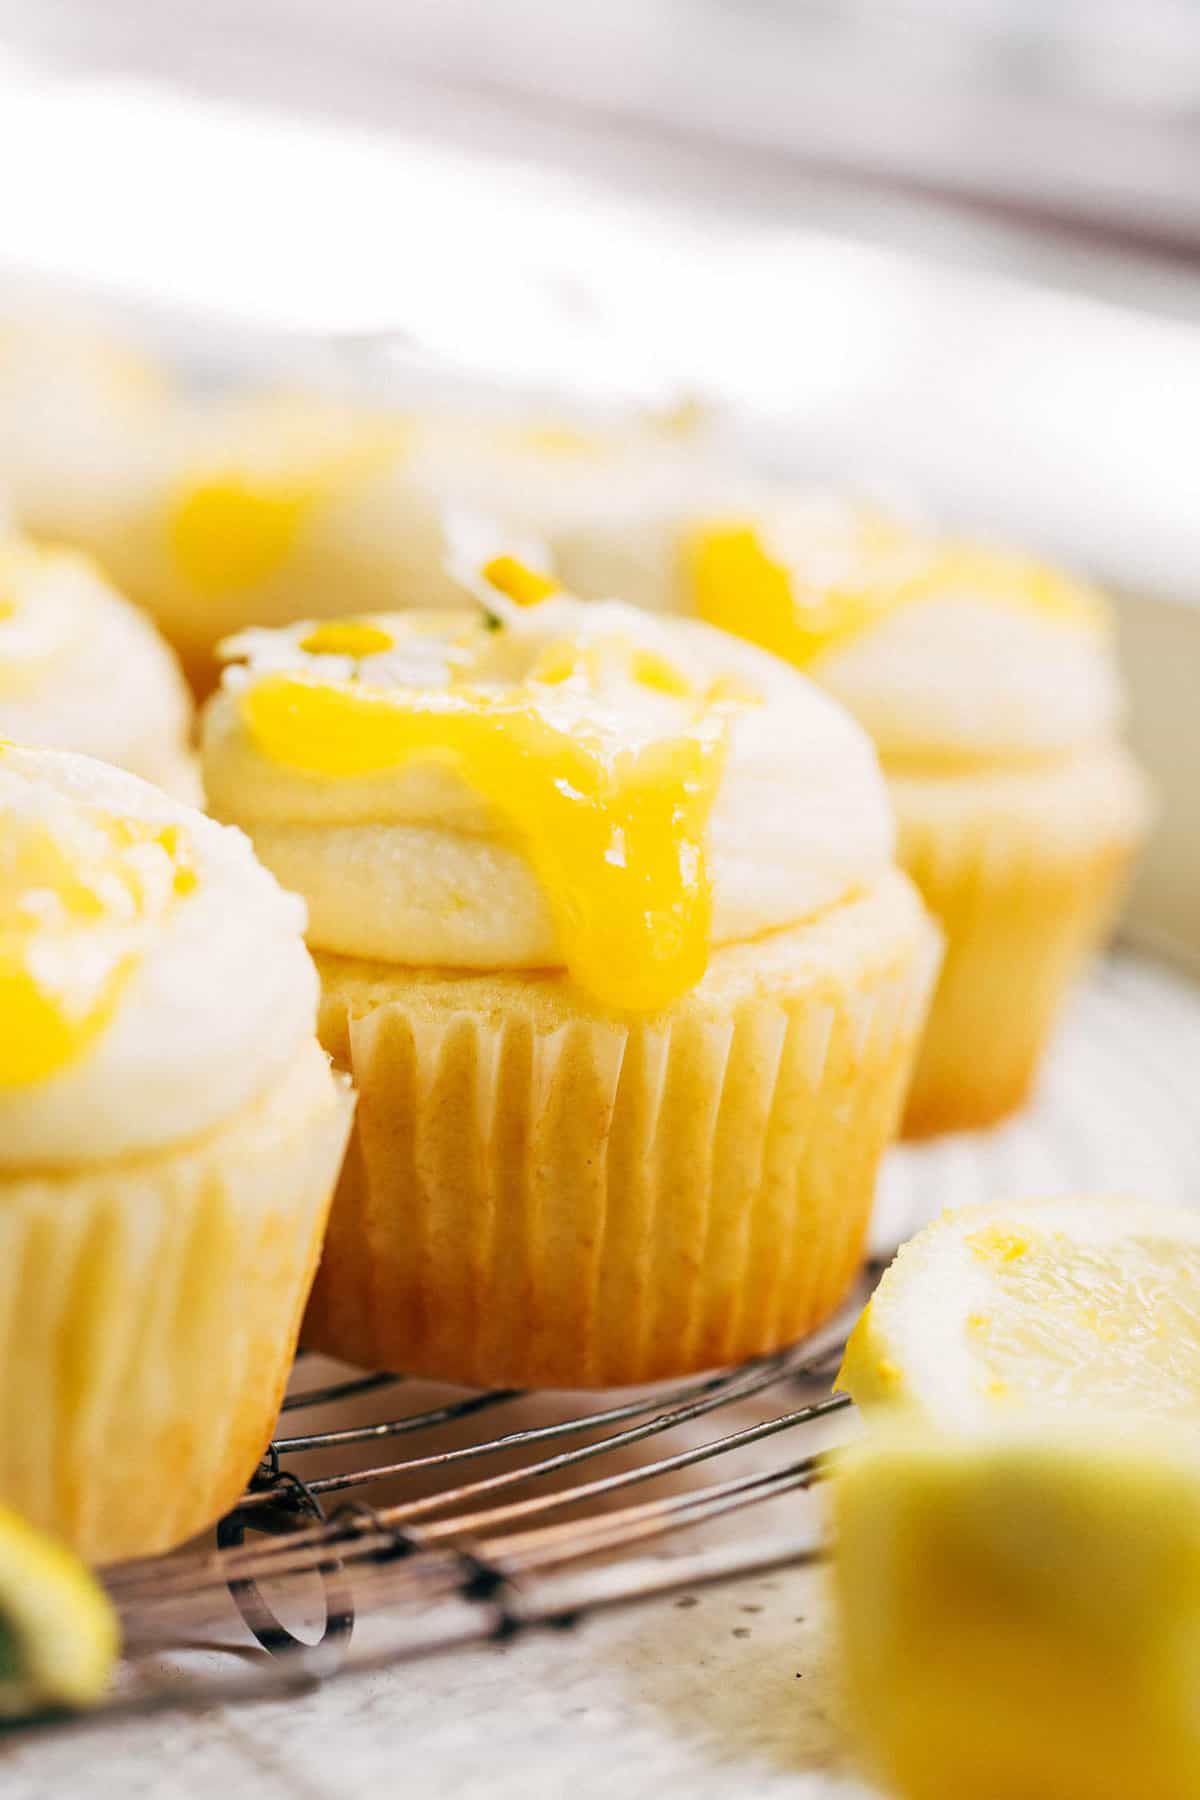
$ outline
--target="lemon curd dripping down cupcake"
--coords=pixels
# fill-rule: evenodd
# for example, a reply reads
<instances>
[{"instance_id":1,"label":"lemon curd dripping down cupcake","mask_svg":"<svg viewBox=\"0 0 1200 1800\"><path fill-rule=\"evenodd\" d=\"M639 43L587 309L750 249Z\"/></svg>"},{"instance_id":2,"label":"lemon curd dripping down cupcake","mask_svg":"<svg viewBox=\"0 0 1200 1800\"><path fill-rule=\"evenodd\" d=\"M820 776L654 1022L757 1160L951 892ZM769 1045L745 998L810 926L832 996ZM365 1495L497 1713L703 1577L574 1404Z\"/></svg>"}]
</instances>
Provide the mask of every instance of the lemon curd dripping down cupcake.
<instances>
[{"instance_id":1,"label":"lemon curd dripping down cupcake","mask_svg":"<svg viewBox=\"0 0 1200 1800\"><path fill-rule=\"evenodd\" d=\"M67 752L0 747L0 1328L5 1348L0 1364L0 1499L97 1562L164 1550L213 1520L235 1500L267 1442L286 1378L349 1125L350 1095L314 1038L317 980L302 940L303 908L256 863L245 840L124 772Z\"/></svg>"},{"instance_id":2,"label":"lemon curd dripping down cupcake","mask_svg":"<svg viewBox=\"0 0 1200 1800\"><path fill-rule=\"evenodd\" d=\"M305 1342L351 1360L467 1382L588 1386L651 1379L766 1351L816 1326L844 1296L859 1263L878 1159L893 1130L930 984L936 938L910 882L892 866L892 816L868 740L843 712L778 660L696 622L654 620L630 607L553 597L521 607L489 587L485 613L407 614L244 635L205 720L205 776L212 810L241 824L282 882L305 896L322 984L321 1038L360 1091L358 1119L305 1329ZM492 580L528 601L546 590L533 573L501 560Z\"/></svg>"},{"instance_id":3,"label":"lemon curd dripping down cupcake","mask_svg":"<svg viewBox=\"0 0 1200 1800\"><path fill-rule=\"evenodd\" d=\"M1106 935L1151 809L1144 781L1120 739L1122 695L1109 614L1095 589L1019 554L917 532L878 511L818 499L695 531L688 546L694 608L704 617L766 645L802 668L847 706L873 735L899 818L900 857L946 933L946 957L906 1112L912 1135L997 1121L1025 1100L1068 985Z\"/></svg>"},{"instance_id":4,"label":"lemon curd dripping down cupcake","mask_svg":"<svg viewBox=\"0 0 1200 1800\"><path fill-rule=\"evenodd\" d=\"M185 799L199 798L199 784L189 743L192 712L190 696L174 657L141 611L118 595L86 558L73 551L37 548L31 541L0 538L0 734L14 741L79 751L125 767Z\"/></svg>"}]
</instances>

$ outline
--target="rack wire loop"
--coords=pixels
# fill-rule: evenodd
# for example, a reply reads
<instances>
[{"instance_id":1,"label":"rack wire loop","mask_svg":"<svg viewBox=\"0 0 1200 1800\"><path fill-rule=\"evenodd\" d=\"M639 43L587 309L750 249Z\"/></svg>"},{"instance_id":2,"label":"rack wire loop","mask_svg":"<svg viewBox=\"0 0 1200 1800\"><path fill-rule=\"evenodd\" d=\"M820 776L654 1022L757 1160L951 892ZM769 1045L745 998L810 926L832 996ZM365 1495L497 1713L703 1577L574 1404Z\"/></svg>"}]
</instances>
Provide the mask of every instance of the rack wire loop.
<instances>
[{"instance_id":1,"label":"rack wire loop","mask_svg":"<svg viewBox=\"0 0 1200 1800\"><path fill-rule=\"evenodd\" d=\"M300 1651L348 1649L355 1622L354 1598L340 1556L321 1556L312 1566L321 1583L325 1616L320 1636L313 1645L298 1637L279 1619L253 1576L230 1576L227 1586L240 1614L262 1648L273 1656L286 1656ZM241 1506L225 1516L217 1526L218 1550L241 1549L248 1529L267 1535L286 1535L296 1530L298 1521L310 1520L325 1528L329 1523L320 1502L295 1472L278 1470L277 1458L275 1470L268 1470L265 1477L272 1485L272 1506L249 1515Z\"/></svg>"}]
</instances>

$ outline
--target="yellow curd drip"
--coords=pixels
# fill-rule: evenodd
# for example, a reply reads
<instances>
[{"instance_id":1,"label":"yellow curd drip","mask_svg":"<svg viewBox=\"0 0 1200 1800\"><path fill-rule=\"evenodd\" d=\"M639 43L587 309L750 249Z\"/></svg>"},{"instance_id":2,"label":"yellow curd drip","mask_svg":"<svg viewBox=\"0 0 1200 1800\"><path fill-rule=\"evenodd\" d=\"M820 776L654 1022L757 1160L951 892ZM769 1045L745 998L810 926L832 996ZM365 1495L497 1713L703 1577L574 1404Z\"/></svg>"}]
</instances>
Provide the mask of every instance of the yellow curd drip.
<instances>
[{"instance_id":1,"label":"yellow curd drip","mask_svg":"<svg viewBox=\"0 0 1200 1800\"><path fill-rule=\"evenodd\" d=\"M712 905L705 864L705 835L722 768L730 699L692 692L683 725L671 734L630 736L596 698L597 656L612 655L612 645L548 644L523 685L497 692L463 683L449 688L388 690L357 683L318 683L302 675L268 674L246 686L239 704L258 749L278 763L320 778L367 776L422 760L450 764L494 808L528 858L553 909L569 973L600 1002L617 1010L651 1011L666 1005L701 979L707 963ZM633 653L624 666L634 681L649 673L654 689L678 693L687 683L664 659Z\"/></svg>"},{"instance_id":2,"label":"yellow curd drip","mask_svg":"<svg viewBox=\"0 0 1200 1800\"><path fill-rule=\"evenodd\" d=\"M351 447L298 459L286 468L261 470L242 465L214 468L181 486L168 515L168 542L177 567L186 582L201 596L241 590L272 578L287 563L307 522L322 504L331 502L383 470L401 449L399 433L386 428Z\"/></svg>"},{"instance_id":3,"label":"yellow curd drip","mask_svg":"<svg viewBox=\"0 0 1200 1800\"><path fill-rule=\"evenodd\" d=\"M754 524L734 522L704 528L691 534L684 547L685 565L697 614L706 620L769 649L800 667L806 667L905 606L941 599L967 598L1017 611L1032 612L1073 628L1103 630L1106 616L1100 599L1088 588L1053 569L1016 554L949 541L921 540L881 515L863 511L849 531L842 569L827 579L805 579L803 569L774 558ZM820 542L816 554L825 557L828 545Z\"/></svg>"},{"instance_id":4,"label":"yellow curd drip","mask_svg":"<svg viewBox=\"0 0 1200 1800\"><path fill-rule=\"evenodd\" d=\"M81 1054L109 1021L124 984L136 966L145 930L197 884L189 844L177 826L160 827L86 811L63 802L48 822L9 812L0 829L0 1088L32 1084L48 1078Z\"/></svg>"}]
</instances>

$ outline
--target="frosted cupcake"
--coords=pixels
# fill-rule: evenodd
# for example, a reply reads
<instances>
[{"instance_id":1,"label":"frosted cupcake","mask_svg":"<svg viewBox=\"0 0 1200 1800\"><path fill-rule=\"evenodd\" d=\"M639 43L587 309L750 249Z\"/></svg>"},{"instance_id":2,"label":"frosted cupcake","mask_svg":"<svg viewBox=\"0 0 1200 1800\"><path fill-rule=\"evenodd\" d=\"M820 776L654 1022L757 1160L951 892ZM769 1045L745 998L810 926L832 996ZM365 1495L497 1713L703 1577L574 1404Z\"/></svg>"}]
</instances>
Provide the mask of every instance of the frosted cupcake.
<instances>
[{"instance_id":1,"label":"frosted cupcake","mask_svg":"<svg viewBox=\"0 0 1200 1800\"><path fill-rule=\"evenodd\" d=\"M307 395L234 397L183 410L163 437L156 457L87 543L128 591L155 616L200 692L214 685L215 644L243 627L406 607L463 607L471 600L448 567L450 520L463 509L495 522L495 535L512 546L562 527L564 556L580 521L592 521L598 543L608 539L598 526L636 508L649 517L698 487L697 454L675 435L646 427L579 430L525 419L427 412L405 416ZM667 553L662 537L644 555Z\"/></svg>"},{"instance_id":2,"label":"frosted cupcake","mask_svg":"<svg viewBox=\"0 0 1200 1800\"><path fill-rule=\"evenodd\" d=\"M615 598L652 610L688 611L690 590L685 556L686 520L728 507L740 484L722 460L718 439L701 414L686 408L669 415L643 414L572 422L517 415L425 417L414 445L413 463L443 507L460 508L493 522L498 536L511 547L523 541L539 544L565 589L586 598ZM447 581L445 547L434 581ZM455 590L458 605L465 598L460 585Z\"/></svg>"},{"instance_id":3,"label":"frosted cupcake","mask_svg":"<svg viewBox=\"0 0 1200 1800\"><path fill-rule=\"evenodd\" d=\"M946 955L905 1118L910 1134L989 1124L1014 1110L1026 1098L1066 990L1108 931L1150 811L1145 783L1120 739L1122 695L1108 610L1096 590L1020 555L916 532L880 513L817 499L695 530L686 546L695 611L788 657L846 705L872 734L888 778L899 822L900 857L946 933Z\"/></svg>"},{"instance_id":4,"label":"frosted cupcake","mask_svg":"<svg viewBox=\"0 0 1200 1800\"><path fill-rule=\"evenodd\" d=\"M0 754L0 1324L6 1351L0 1363L0 1499L99 1562L167 1549L213 1520L234 1501L266 1444L283 1390L349 1124L351 1101L313 1036L317 980L302 941L303 908L257 864L244 840L131 776L81 756L2 747Z\"/></svg>"},{"instance_id":5,"label":"frosted cupcake","mask_svg":"<svg viewBox=\"0 0 1200 1800\"><path fill-rule=\"evenodd\" d=\"M359 1088L359 1116L305 1330L306 1342L351 1360L467 1382L586 1386L647 1380L766 1351L807 1331L836 1307L858 1267L878 1159L894 1128L931 977L935 938L912 886L893 866L891 812L868 740L844 713L779 661L705 626L555 596L523 608L489 589L486 614L397 615L245 635L205 718L205 775L212 810L243 825L281 882L306 896L322 985L321 1039ZM530 574L502 564L493 579L529 596Z\"/></svg>"},{"instance_id":6,"label":"frosted cupcake","mask_svg":"<svg viewBox=\"0 0 1200 1800\"><path fill-rule=\"evenodd\" d=\"M192 712L190 696L173 655L142 613L119 596L87 559L75 552L36 548L31 542L0 537L0 735L15 741L79 751L124 767L186 799L198 798L199 786L189 745Z\"/></svg>"},{"instance_id":7,"label":"frosted cupcake","mask_svg":"<svg viewBox=\"0 0 1200 1800\"><path fill-rule=\"evenodd\" d=\"M381 549L403 532L402 516L390 517L397 490L387 477L405 440L399 423L370 412L293 398L233 398L179 406L164 420L148 456L89 529L76 534L135 601L144 607L176 650L193 685L202 691L216 680L215 644L222 636L251 622L276 623L318 610L318 595L346 594L343 606L384 604L402 571Z\"/></svg>"}]
</instances>

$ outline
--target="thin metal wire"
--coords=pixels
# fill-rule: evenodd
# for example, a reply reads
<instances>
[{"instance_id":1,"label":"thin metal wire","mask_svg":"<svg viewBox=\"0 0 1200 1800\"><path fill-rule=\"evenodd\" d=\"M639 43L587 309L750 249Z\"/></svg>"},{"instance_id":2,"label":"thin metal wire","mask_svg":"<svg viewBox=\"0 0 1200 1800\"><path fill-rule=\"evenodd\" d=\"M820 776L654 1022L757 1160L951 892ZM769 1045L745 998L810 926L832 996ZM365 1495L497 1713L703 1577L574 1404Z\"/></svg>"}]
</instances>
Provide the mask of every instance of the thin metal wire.
<instances>
[{"instance_id":1,"label":"thin metal wire","mask_svg":"<svg viewBox=\"0 0 1200 1800\"><path fill-rule=\"evenodd\" d=\"M802 1392L827 1378L865 1293L860 1291L837 1318L807 1341L723 1372L632 1396L576 1414L363 1469L348 1467L302 1479L291 1461L456 1425L522 1398L517 1389L466 1394L434 1406L360 1425L280 1436L273 1443L252 1488L222 1527L218 1548L125 1565L108 1573L108 1587L137 1639L185 1638L192 1619L218 1620L232 1595L270 1659L237 1677L176 1678L163 1692L153 1678L137 1695L110 1703L105 1718L289 1692L348 1667L363 1668L432 1655L532 1627L562 1625L592 1611L809 1559L819 1551L813 1535L749 1548L736 1542L647 1565L637 1553L657 1540L810 1486L824 1474L824 1456L809 1446L768 1467L757 1466L642 1498L645 1489L829 1419L850 1403L841 1396L819 1395L766 1418L583 1479L583 1467L598 1458L620 1456L783 1384ZM280 1621L275 1607L316 1577L324 1584L326 1613L339 1627L322 1648L304 1644ZM464 1479L374 1507L355 1497L318 1523L321 1497L463 1468ZM378 1372L334 1381L290 1396L287 1413L366 1397L398 1385L402 1379ZM372 1643L348 1654L355 1609L373 1618ZM465 1465L497 1458L517 1461L465 1479ZM385 1648L374 1641L385 1623Z\"/></svg>"},{"instance_id":2,"label":"thin metal wire","mask_svg":"<svg viewBox=\"0 0 1200 1800\"><path fill-rule=\"evenodd\" d=\"M335 1403L375 1391L386 1386L399 1385L407 1381L406 1376L377 1372L289 1395L282 1401L281 1413Z\"/></svg>"},{"instance_id":3,"label":"thin metal wire","mask_svg":"<svg viewBox=\"0 0 1200 1800\"><path fill-rule=\"evenodd\" d=\"M522 1390L512 1389L481 1393L419 1413L376 1424L274 1440L272 1447L276 1457L327 1448L347 1447L353 1444L416 1432L456 1421L522 1397ZM360 1385L356 1392L365 1391Z\"/></svg>"},{"instance_id":4,"label":"thin metal wire","mask_svg":"<svg viewBox=\"0 0 1200 1800\"><path fill-rule=\"evenodd\" d=\"M121 1584L118 1574L111 1583L115 1597L129 1605L136 1594L151 1604L164 1604L206 1586L222 1586L233 1580L292 1577L312 1570L320 1556L335 1548L344 1562L366 1561L393 1542L398 1530L410 1531L413 1521L427 1509L422 1501L369 1509L371 1531L334 1518L327 1526L302 1530L241 1550L229 1550L188 1563L139 1565L129 1572L135 1580ZM506 1528L523 1520L559 1511L677 1473L835 1414L851 1404L843 1395L833 1397L658 1459L588 1482L419 1526L412 1541L424 1551ZM478 1498L492 1484L478 1482L457 1492L465 1499ZM440 1505L451 1505L453 1495L431 1496ZM513 1483L531 1473L524 1469L510 1472ZM671 1499L649 1503L669 1511ZM570 1529L585 1529L587 1520L571 1522ZM595 1448L611 1449L612 1439ZM147 1577L149 1591L138 1586Z\"/></svg>"},{"instance_id":5,"label":"thin metal wire","mask_svg":"<svg viewBox=\"0 0 1200 1800\"><path fill-rule=\"evenodd\" d=\"M857 1309L857 1300L805 1343L669 1392L666 1407L641 1422L588 1443L452 1488L383 1509L375 1515L390 1528L408 1524L530 1481L539 1481L600 1456L625 1449L759 1393L781 1381L824 1368L844 1340L845 1325ZM140 1588L165 1597L190 1586L224 1582L235 1576L291 1572L297 1563L329 1544L329 1527L314 1527L244 1550L127 1565L109 1577L114 1593L123 1598ZM593 1429L663 1405L661 1393L545 1427L532 1427L478 1443L374 1468L314 1479L304 1484L307 1495L318 1496L530 1445L571 1432ZM761 1426L646 1464L638 1464L600 1483L556 1492L509 1509L514 1517L539 1508L547 1510L687 1467L781 1430L813 1421L847 1403L840 1398L803 1407ZM261 1491L244 1497L240 1510L249 1513L277 1506L286 1485L275 1479ZM421 1534L428 1541L453 1530L454 1520L443 1526L427 1525ZM471 1527L504 1517L504 1508L470 1517Z\"/></svg>"},{"instance_id":6,"label":"thin metal wire","mask_svg":"<svg viewBox=\"0 0 1200 1800\"><path fill-rule=\"evenodd\" d=\"M497 1636L496 1622L481 1606L469 1605L448 1622L444 1614L407 1614L386 1643L357 1653L352 1666L337 1649L303 1648L240 1668L235 1675L214 1675L202 1680L149 1684L132 1694L114 1697L98 1710L78 1715L34 1718L23 1722L22 1730L83 1731L168 1711L192 1711L301 1693L350 1669L363 1673L461 1649ZM801 1567L825 1556L824 1541L812 1531L762 1543L680 1553L667 1561L592 1569L564 1581L552 1578L525 1594L520 1609L520 1627L561 1629L605 1610L648 1603L668 1596Z\"/></svg>"}]
</instances>

